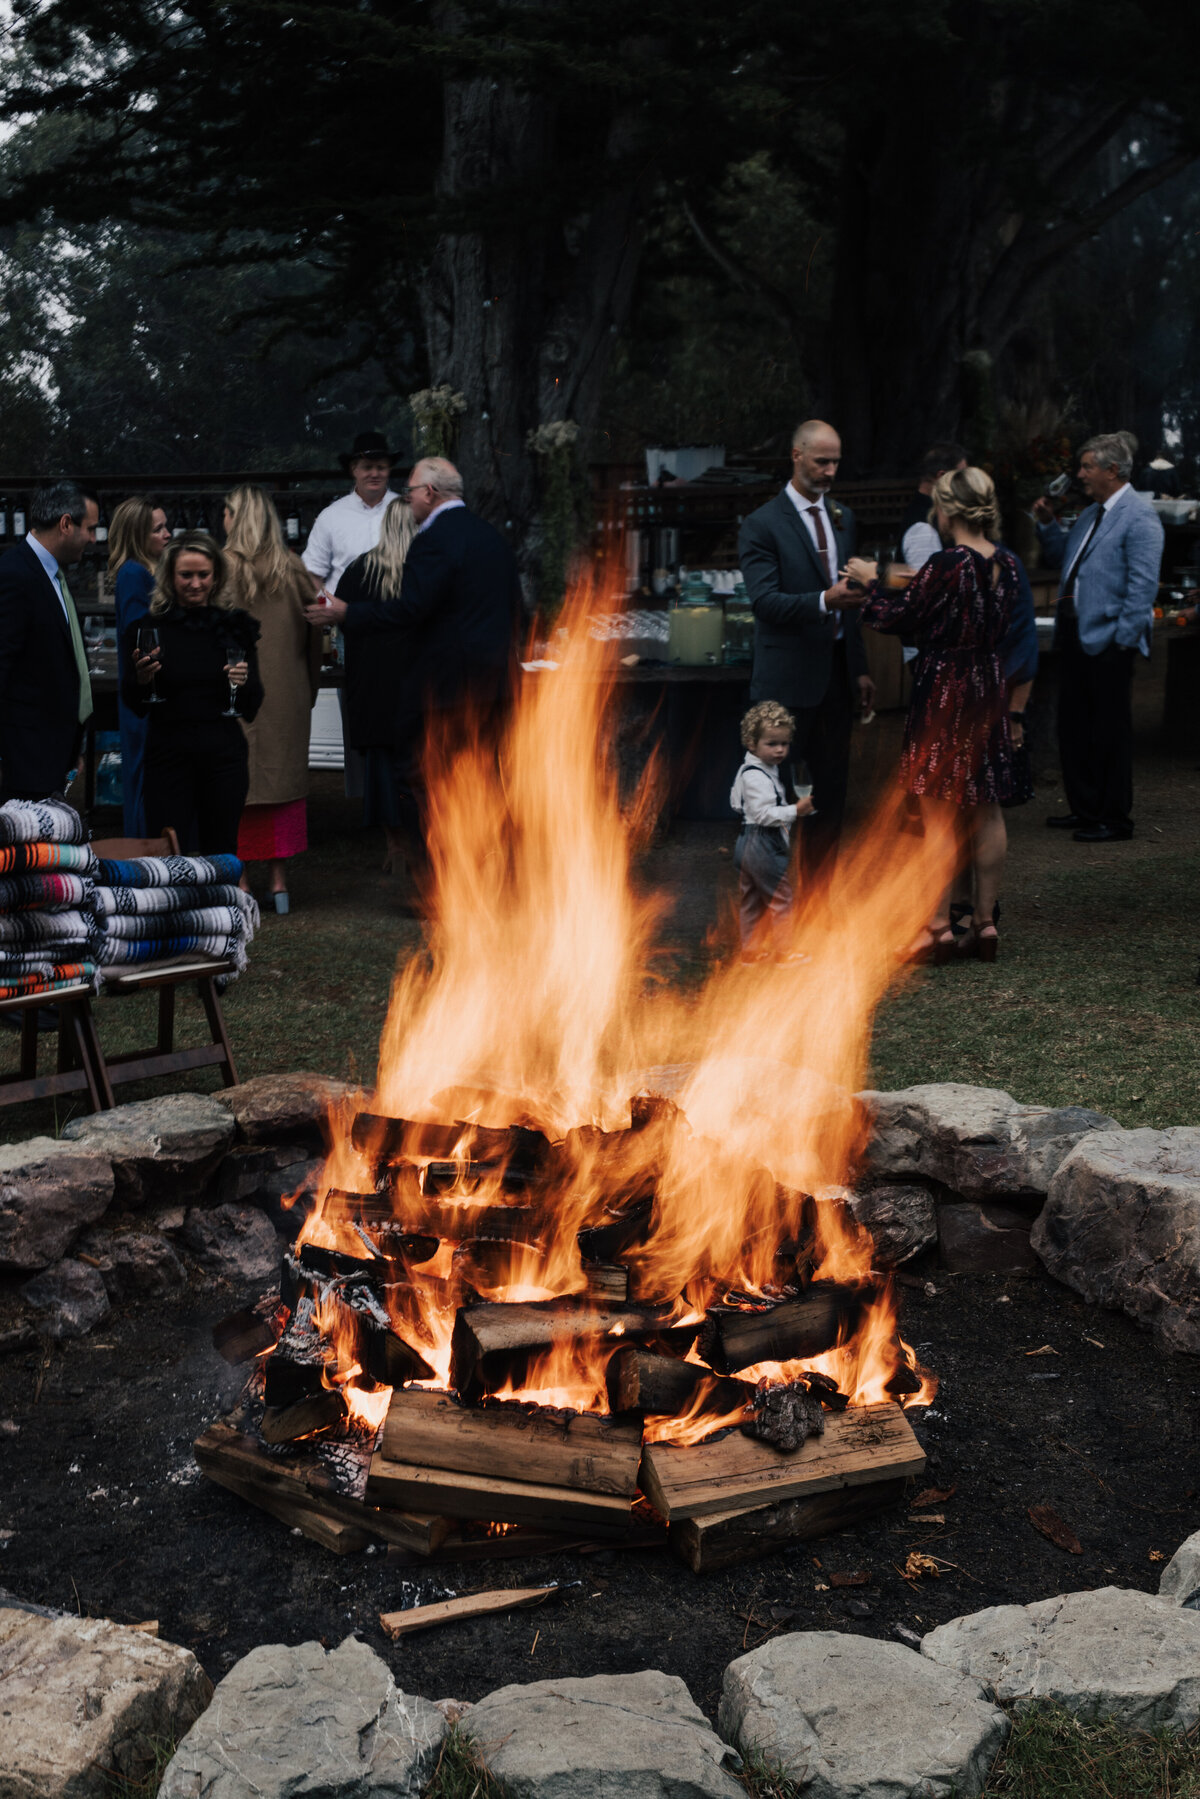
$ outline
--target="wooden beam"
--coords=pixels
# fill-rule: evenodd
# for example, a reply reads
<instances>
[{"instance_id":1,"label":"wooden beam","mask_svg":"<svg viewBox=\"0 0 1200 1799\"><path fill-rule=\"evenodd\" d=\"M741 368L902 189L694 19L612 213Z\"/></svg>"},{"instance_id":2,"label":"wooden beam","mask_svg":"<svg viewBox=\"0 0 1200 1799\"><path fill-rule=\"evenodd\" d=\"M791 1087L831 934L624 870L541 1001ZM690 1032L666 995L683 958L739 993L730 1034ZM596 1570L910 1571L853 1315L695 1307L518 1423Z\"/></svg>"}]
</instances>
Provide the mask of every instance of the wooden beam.
<instances>
[{"instance_id":1,"label":"wooden beam","mask_svg":"<svg viewBox=\"0 0 1200 1799\"><path fill-rule=\"evenodd\" d=\"M639 1485L653 1506L670 1522L777 1503L789 1499L921 1473L926 1459L900 1406L890 1402L827 1414L825 1434L811 1437L796 1454L782 1456L773 1446L735 1431L687 1448L658 1443L645 1446Z\"/></svg>"},{"instance_id":2,"label":"wooden beam","mask_svg":"<svg viewBox=\"0 0 1200 1799\"><path fill-rule=\"evenodd\" d=\"M492 1590L412 1607L401 1611L380 1614L380 1625L392 1640L441 1624L493 1614L514 1609L525 1609L541 1604L557 1589L552 1586Z\"/></svg>"},{"instance_id":3,"label":"wooden beam","mask_svg":"<svg viewBox=\"0 0 1200 1799\"><path fill-rule=\"evenodd\" d=\"M336 1390L324 1390L317 1394L281 1408L265 1407L260 1427L263 1440L270 1445L281 1445L332 1428L342 1422L347 1415L347 1404L341 1392Z\"/></svg>"},{"instance_id":4,"label":"wooden beam","mask_svg":"<svg viewBox=\"0 0 1200 1799\"><path fill-rule=\"evenodd\" d=\"M590 1536L623 1537L630 1530L631 1510L628 1499L607 1494L575 1492L567 1488L422 1467L413 1463L392 1462L377 1451L372 1461L366 1494L368 1502L452 1518L464 1518L533 1525L549 1531L579 1533L584 1526Z\"/></svg>"},{"instance_id":5,"label":"wooden beam","mask_svg":"<svg viewBox=\"0 0 1200 1799\"><path fill-rule=\"evenodd\" d=\"M830 1534L901 1500L908 1482L902 1475L860 1486L830 1490L810 1498L794 1498L769 1507L723 1511L700 1517L679 1519L669 1526L668 1537L670 1548L697 1574L758 1559L788 1544Z\"/></svg>"},{"instance_id":6,"label":"wooden beam","mask_svg":"<svg viewBox=\"0 0 1200 1799\"><path fill-rule=\"evenodd\" d=\"M508 1380L520 1387L533 1363L554 1345L616 1336L639 1337L665 1330L670 1313L669 1306L603 1305L570 1298L522 1304L487 1304L459 1307L452 1337L451 1385L466 1399L475 1399L502 1388Z\"/></svg>"},{"instance_id":7,"label":"wooden beam","mask_svg":"<svg viewBox=\"0 0 1200 1799\"><path fill-rule=\"evenodd\" d=\"M718 1374L729 1375L764 1361L779 1362L822 1354L854 1331L867 1299L873 1296L873 1288L814 1281L802 1295L761 1310L715 1309L709 1312L698 1338L698 1352Z\"/></svg>"},{"instance_id":8,"label":"wooden beam","mask_svg":"<svg viewBox=\"0 0 1200 1799\"><path fill-rule=\"evenodd\" d=\"M380 1454L387 1461L618 1496L631 1503L637 1489L642 1437L640 1423L589 1414L552 1411L513 1403L464 1408L447 1395L416 1389L394 1391L380 1442Z\"/></svg>"},{"instance_id":9,"label":"wooden beam","mask_svg":"<svg viewBox=\"0 0 1200 1799\"><path fill-rule=\"evenodd\" d=\"M717 1377L707 1368L691 1362L652 1353L631 1344L618 1349L609 1362L607 1372L607 1391L610 1407L614 1413L634 1412L671 1417L679 1416L690 1407L701 1384L708 1381L714 1390L706 1408L716 1414L724 1414L749 1401L755 1391L751 1384Z\"/></svg>"}]
</instances>

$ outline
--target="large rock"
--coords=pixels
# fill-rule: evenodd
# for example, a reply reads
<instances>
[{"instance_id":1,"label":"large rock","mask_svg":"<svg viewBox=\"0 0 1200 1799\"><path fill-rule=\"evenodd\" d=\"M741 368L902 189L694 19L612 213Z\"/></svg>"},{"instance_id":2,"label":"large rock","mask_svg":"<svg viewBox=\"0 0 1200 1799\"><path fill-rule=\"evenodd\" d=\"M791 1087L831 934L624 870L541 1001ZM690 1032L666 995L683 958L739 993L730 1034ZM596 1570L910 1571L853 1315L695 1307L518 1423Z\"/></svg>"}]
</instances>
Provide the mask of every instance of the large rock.
<instances>
[{"instance_id":1,"label":"large rock","mask_svg":"<svg viewBox=\"0 0 1200 1799\"><path fill-rule=\"evenodd\" d=\"M1200 1127L1177 1127L1161 1131L1148 1129L1100 1131L1079 1144L1054 1176L1046 1205L1033 1230L1032 1246L1050 1273L1092 1302L1120 1309L1152 1329L1160 1348L1200 1354Z\"/></svg>"},{"instance_id":2,"label":"large rock","mask_svg":"<svg viewBox=\"0 0 1200 1799\"><path fill-rule=\"evenodd\" d=\"M239 1283L259 1282L277 1277L280 1269L282 1246L269 1220L255 1208L226 1205L209 1210L195 1209L189 1212L183 1234L186 1245L209 1270L220 1278Z\"/></svg>"},{"instance_id":3,"label":"large rock","mask_svg":"<svg viewBox=\"0 0 1200 1799\"><path fill-rule=\"evenodd\" d=\"M637 1673L551 1680L502 1687L474 1705L464 1723L490 1768L517 1799L745 1799L745 1789L729 1770L740 1766L738 1755L719 1740L679 1678L651 1670Z\"/></svg>"},{"instance_id":4,"label":"large rock","mask_svg":"<svg viewBox=\"0 0 1200 1799\"><path fill-rule=\"evenodd\" d=\"M190 1651L109 1622L48 1614L40 1610L0 1607L0 1799L108 1799L117 1790L133 1790L152 1773L159 1745L187 1731L208 1702L212 1685Z\"/></svg>"},{"instance_id":5,"label":"large rock","mask_svg":"<svg viewBox=\"0 0 1200 1799\"><path fill-rule=\"evenodd\" d=\"M938 1240L938 1227L933 1197L928 1188L919 1185L890 1183L849 1193L846 1206L857 1222L869 1232L874 1244L872 1266L887 1270L908 1261Z\"/></svg>"},{"instance_id":6,"label":"large rock","mask_svg":"<svg viewBox=\"0 0 1200 1799\"><path fill-rule=\"evenodd\" d=\"M41 1334L58 1340L83 1336L106 1318L110 1310L109 1297L100 1272L84 1262L68 1259L40 1273L23 1286L23 1298L39 1313L37 1328Z\"/></svg>"},{"instance_id":7,"label":"large rock","mask_svg":"<svg viewBox=\"0 0 1200 1799\"><path fill-rule=\"evenodd\" d=\"M386 1665L369 1647L351 1636L330 1652L314 1641L295 1646L270 1645L257 1648L236 1664L215 1689L210 1707L187 1734L164 1774L158 1799L355 1799L418 1799L446 1730L446 1718L428 1702L398 1690Z\"/></svg>"},{"instance_id":8,"label":"large rock","mask_svg":"<svg viewBox=\"0 0 1200 1799\"><path fill-rule=\"evenodd\" d=\"M306 1145L294 1143L278 1144L237 1144L222 1162L215 1181L216 1196L221 1203L238 1204L249 1201L265 1211L275 1228L290 1238L296 1236L315 1205L325 1166L325 1155L311 1155Z\"/></svg>"},{"instance_id":9,"label":"large rock","mask_svg":"<svg viewBox=\"0 0 1200 1799\"><path fill-rule=\"evenodd\" d=\"M234 1116L240 1141L257 1144L298 1142L317 1146L324 1141L325 1126L331 1107L355 1094L356 1088L350 1083L314 1073L297 1072L259 1076L214 1096Z\"/></svg>"},{"instance_id":10,"label":"large rock","mask_svg":"<svg viewBox=\"0 0 1200 1799\"><path fill-rule=\"evenodd\" d=\"M980 1793L1010 1727L1007 1718L987 1697L977 1680L930 1664L901 1644L822 1630L778 1637L730 1664L725 1673L719 1712L720 1731L747 1750L756 1749L797 1783L806 1799L963 1799Z\"/></svg>"},{"instance_id":11,"label":"large rock","mask_svg":"<svg viewBox=\"0 0 1200 1799\"><path fill-rule=\"evenodd\" d=\"M1200 1531L1187 1538L1164 1568L1160 1579L1159 1594L1189 1609L1200 1612Z\"/></svg>"},{"instance_id":12,"label":"large rock","mask_svg":"<svg viewBox=\"0 0 1200 1799\"><path fill-rule=\"evenodd\" d=\"M966 1195L1044 1194L1060 1165L1080 1140L1094 1131L1116 1129L1116 1122L1104 1115L1077 1107L1055 1109L1021 1104L1005 1092L956 1082L917 1086L892 1092L868 1091L858 1095L873 1116L873 1135L866 1154L866 1168L873 1174L898 1178L920 1176L938 1181Z\"/></svg>"},{"instance_id":13,"label":"large rock","mask_svg":"<svg viewBox=\"0 0 1200 1799\"><path fill-rule=\"evenodd\" d=\"M235 1124L228 1110L210 1095L182 1093L135 1102L71 1122L62 1133L66 1139L108 1156L112 1161L119 1199L127 1206L138 1209L162 1199L177 1201L198 1196L234 1138Z\"/></svg>"},{"instance_id":14,"label":"large rock","mask_svg":"<svg viewBox=\"0 0 1200 1799\"><path fill-rule=\"evenodd\" d=\"M971 1273L1030 1274L1039 1267L1031 1246L1031 1218L1012 1207L995 1201L965 1200L941 1205L937 1208L937 1224L939 1236L939 1259L942 1267L953 1273Z\"/></svg>"},{"instance_id":15,"label":"large rock","mask_svg":"<svg viewBox=\"0 0 1200 1799\"><path fill-rule=\"evenodd\" d=\"M58 1261L71 1247L81 1232L104 1214L114 1198L114 1174L108 1155L47 1137L40 1137L21 1143L0 1145L0 1268L30 1273Z\"/></svg>"},{"instance_id":16,"label":"large rock","mask_svg":"<svg viewBox=\"0 0 1200 1799\"><path fill-rule=\"evenodd\" d=\"M1165 1599L1135 1590L1110 1587L1054 1597L1025 1606L998 1606L950 1621L923 1637L922 1655L987 1684L1002 1703L1015 1703L1019 1710L1035 1701L1054 1701L1087 1721L1110 1720L1127 1729L1146 1730L1161 1726L1190 1731L1200 1719L1200 1615Z\"/></svg>"},{"instance_id":17,"label":"large rock","mask_svg":"<svg viewBox=\"0 0 1200 1799\"><path fill-rule=\"evenodd\" d=\"M186 1277L182 1263L167 1237L155 1232L126 1231L118 1233L92 1233L87 1240L87 1251L93 1259L110 1300L119 1303L145 1297L160 1297L184 1284Z\"/></svg>"}]
</instances>

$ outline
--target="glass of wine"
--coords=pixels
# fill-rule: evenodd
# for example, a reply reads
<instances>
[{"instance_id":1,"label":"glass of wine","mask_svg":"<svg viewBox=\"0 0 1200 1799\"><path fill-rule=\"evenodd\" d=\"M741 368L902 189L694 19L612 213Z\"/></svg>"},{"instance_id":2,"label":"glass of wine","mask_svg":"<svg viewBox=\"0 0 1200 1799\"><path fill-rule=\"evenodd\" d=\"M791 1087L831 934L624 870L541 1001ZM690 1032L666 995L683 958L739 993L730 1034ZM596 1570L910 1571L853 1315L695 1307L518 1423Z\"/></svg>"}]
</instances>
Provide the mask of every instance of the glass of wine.
<instances>
[{"instance_id":1,"label":"glass of wine","mask_svg":"<svg viewBox=\"0 0 1200 1799\"><path fill-rule=\"evenodd\" d=\"M231 666L244 659L244 654L240 645L228 638L223 645L226 666ZM236 718L240 716L238 709L238 688L231 679L228 684L229 704L220 716Z\"/></svg>"},{"instance_id":2,"label":"glass of wine","mask_svg":"<svg viewBox=\"0 0 1200 1799\"><path fill-rule=\"evenodd\" d=\"M138 630L137 639L138 650L143 655L149 655L160 646L160 632L156 627L149 625L141 625ZM152 678L147 704L164 703L162 696L158 695L156 679Z\"/></svg>"}]
</instances>

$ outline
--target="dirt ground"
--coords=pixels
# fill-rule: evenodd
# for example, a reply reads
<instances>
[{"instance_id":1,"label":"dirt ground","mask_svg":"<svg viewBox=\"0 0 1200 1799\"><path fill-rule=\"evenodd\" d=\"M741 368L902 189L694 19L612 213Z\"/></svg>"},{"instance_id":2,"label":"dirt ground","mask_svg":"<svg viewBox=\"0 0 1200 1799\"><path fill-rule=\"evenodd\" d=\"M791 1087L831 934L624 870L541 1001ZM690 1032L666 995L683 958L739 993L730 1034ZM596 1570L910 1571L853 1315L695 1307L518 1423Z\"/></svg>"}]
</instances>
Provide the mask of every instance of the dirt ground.
<instances>
[{"instance_id":1,"label":"dirt ground","mask_svg":"<svg viewBox=\"0 0 1200 1799\"><path fill-rule=\"evenodd\" d=\"M665 1552L610 1552L410 1569L389 1564L383 1551L338 1558L200 1477L191 1456L192 1439L233 1403L242 1381L211 1349L210 1325L251 1294L196 1283L181 1303L118 1312L90 1338L0 1362L0 1584L28 1600L130 1623L157 1617L163 1637L191 1647L214 1680L257 1643L361 1636L388 1660L402 1686L429 1697L476 1698L505 1681L659 1668L682 1676L700 1705L714 1715L724 1666L771 1629L831 1628L888 1637L898 1622L919 1633L962 1612L1110 1583L1155 1589L1163 1559L1200 1523L1200 1433L1195 1362L1166 1359L1124 1318L1085 1306L1046 1278L952 1277L932 1266L902 1292L902 1327L943 1382L934 1407L911 1415L930 1462L924 1484L953 1492L929 1509L944 1513L944 1527L913 1525L903 1504L822 1541L798 1545L757 1564L697 1577ZM539 1610L450 1625L392 1644L379 1629L378 1613L426 1597L557 1580L563 1599ZM1033 1529L1027 1509L1046 1503L1078 1534L1083 1553L1067 1554ZM913 1547L953 1564L938 1578L911 1585L898 1572ZM828 1587L831 1571L867 1571L870 1583L846 1592ZM866 1601L869 1618L847 1610Z\"/></svg>"}]
</instances>

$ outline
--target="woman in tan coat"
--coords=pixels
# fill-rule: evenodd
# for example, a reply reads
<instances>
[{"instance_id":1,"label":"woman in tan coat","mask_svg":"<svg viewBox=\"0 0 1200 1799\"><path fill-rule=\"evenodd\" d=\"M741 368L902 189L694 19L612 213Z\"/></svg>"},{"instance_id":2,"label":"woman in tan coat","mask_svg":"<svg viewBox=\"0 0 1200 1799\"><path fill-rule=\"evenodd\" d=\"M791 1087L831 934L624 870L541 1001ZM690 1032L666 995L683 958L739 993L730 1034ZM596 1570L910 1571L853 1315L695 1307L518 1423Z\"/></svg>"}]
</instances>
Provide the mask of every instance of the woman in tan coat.
<instances>
[{"instance_id":1,"label":"woman in tan coat","mask_svg":"<svg viewBox=\"0 0 1200 1799\"><path fill-rule=\"evenodd\" d=\"M266 697L254 722L244 726L249 749L250 787L239 830L238 853L243 862L270 862L271 894L278 914L289 910L285 861L307 848L306 804L311 710L317 694L320 666L320 636L305 620L304 606L311 603L315 584L299 558L287 549L276 509L262 488L242 484L227 494L224 517L229 576L236 603L260 622L259 668Z\"/></svg>"}]
</instances>

